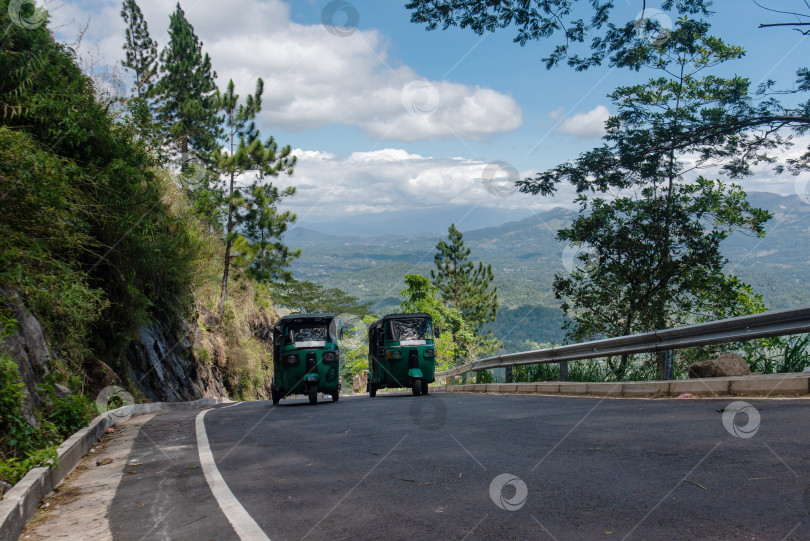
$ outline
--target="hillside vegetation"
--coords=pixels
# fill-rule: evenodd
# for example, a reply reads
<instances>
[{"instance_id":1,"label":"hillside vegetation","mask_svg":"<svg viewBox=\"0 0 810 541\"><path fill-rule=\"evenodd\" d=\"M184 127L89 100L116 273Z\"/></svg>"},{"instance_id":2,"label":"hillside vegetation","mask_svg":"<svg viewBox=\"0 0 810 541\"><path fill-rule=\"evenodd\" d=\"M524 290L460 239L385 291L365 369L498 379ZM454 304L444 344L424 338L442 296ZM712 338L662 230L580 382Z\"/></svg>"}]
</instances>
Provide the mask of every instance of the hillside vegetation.
<instances>
[{"instance_id":1,"label":"hillside vegetation","mask_svg":"<svg viewBox=\"0 0 810 541\"><path fill-rule=\"evenodd\" d=\"M47 342L49 358L22 382L16 363L5 350L0 356L0 479L14 482L32 466L54 460L54 445L97 413L92 403L101 387L113 383L122 385L138 400L145 399L137 382L130 380L127 352L144 328L152 326L180 336L184 327L194 336L191 358L217 385L235 399L265 397L271 364L268 347L256 336L276 318L266 288L237 271L222 319L216 317L224 249L221 237L202 225L173 173L162 165L139 134L131 115L114 115L110 104L99 102L92 80L81 71L71 50L55 41L45 25L28 30L9 21L8 0L0 2L0 26L5 30L0 58L0 314L2 336L10 347L21 334L22 320L32 315L41 327Z\"/></svg>"}]
</instances>

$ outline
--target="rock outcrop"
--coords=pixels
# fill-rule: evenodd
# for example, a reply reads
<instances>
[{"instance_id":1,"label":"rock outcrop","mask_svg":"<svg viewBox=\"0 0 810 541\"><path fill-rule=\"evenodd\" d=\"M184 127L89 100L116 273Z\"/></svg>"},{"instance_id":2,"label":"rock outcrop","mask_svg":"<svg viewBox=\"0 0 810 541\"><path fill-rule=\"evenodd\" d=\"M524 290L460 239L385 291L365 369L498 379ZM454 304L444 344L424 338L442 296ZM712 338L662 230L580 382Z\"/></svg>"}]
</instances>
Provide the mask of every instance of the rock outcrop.
<instances>
[{"instance_id":1,"label":"rock outcrop","mask_svg":"<svg viewBox=\"0 0 810 541\"><path fill-rule=\"evenodd\" d=\"M41 399L37 393L37 386L49 372L50 352L40 324L34 316L29 314L17 295L4 295L9 299L14 317L18 323L19 330L5 339L3 346L17 364L21 378L25 386L26 397L23 410L23 415L27 423L32 426L36 426L37 422L33 410L40 405Z\"/></svg>"},{"instance_id":2,"label":"rock outcrop","mask_svg":"<svg viewBox=\"0 0 810 541\"><path fill-rule=\"evenodd\" d=\"M365 369L363 372L354 376L352 385L354 393L361 393L366 391L366 387L368 382L368 378L369 372Z\"/></svg>"},{"instance_id":3,"label":"rock outcrop","mask_svg":"<svg viewBox=\"0 0 810 541\"><path fill-rule=\"evenodd\" d=\"M141 328L137 339L127 348L128 375L138 388L151 401L175 401L228 396L220 373L215 365L206 363L195 358L194 351L195 342L201 339L201 333L196 324L190 325L184 322L179 330L172 330L168 325L159 323Z\"/></svg>"},{"instance_id":4,"label":"rock outcrop","mask_svg":"<svg viewBox=\"0 0 810 541\"><path fill-rule=\"evenodd\" d=\"M691 364L689 368L689 378L696 378L723 377L734 376L743 376L751 374L749 366L740 355L733 353L725 353L715 359Z\"/></svg>"}]
</instances>

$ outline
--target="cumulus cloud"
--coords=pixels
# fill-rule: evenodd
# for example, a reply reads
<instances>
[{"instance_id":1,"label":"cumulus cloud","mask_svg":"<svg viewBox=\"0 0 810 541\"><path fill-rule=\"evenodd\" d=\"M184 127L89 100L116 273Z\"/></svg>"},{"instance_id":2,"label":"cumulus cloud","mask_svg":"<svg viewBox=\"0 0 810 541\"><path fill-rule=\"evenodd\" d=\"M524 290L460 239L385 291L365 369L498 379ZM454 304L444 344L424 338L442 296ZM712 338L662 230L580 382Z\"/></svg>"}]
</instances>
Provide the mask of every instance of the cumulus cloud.
<instances>
[{"instance_id":1,"label":"cumulus cloud","mask_svg":"<svg viewBox=\"0 0 810 541\"><path fill-rule=\"evenodd\" d=\"M313 129L330 124L357 126L369 139L411 141L453 138L482 140L494 134L512 131L522 124L522 110L511 96L487 88L425 79L413 69L388 56L386 37L376 30L358 30L348 35L331 34L322 24L304 25L291 21L289 5L279 0L231 0L226 4L190 3L184 7L186 14L213 60L220 86L232 78L242 94L252 91L257 77L265 79L264 107L260 117L262 124L287 130ZM122 58L124 26L119 15L120 1L87 2L76 0L54 7L52 27L66 40L77 26L91 20L85 39L97 44L106 61L111 64ZM162 45L167 41L168 16L176 4L159 0L140 0L140 5L149 23L152 36Z\"/></svg>"},{"instance_id":2,"label":"cumulus cloud","mask_svg":"<svg viewBox=\"0 0 810 541\"><path fill-rule=\"evenodd\" d=\"M601 138L605 133L605 123L609 117L609 110L603 105L599 105L587 112L576 114L569 118L565 118L560 121L556 131L562 133L573 136L579 139L592 139ZM561 115L561 110L559 109L549 114L553 120L559 119Z\"/></svg>"},{"instance_id":3,"label":"cumulus cloud","mask_svg":"<svg viewBox=\"0 0 810 541\"><path fill-rule=\"evenodd\" d=\"M492 208L539 211L559 206L569 206L574 197L573 191L562 185L558 196L546 198L519 193L509 187L509 180L503 173L487 174L488 162L482 160L461 158L438 158L409 153L402 149L388 148L367 152L356 152L344 157L324 153L297 149L292 152L299 158L294 177L279 177L272 180L279 186L297 186L297 195L284 201L284 207L298 213L299 223L306 224L307 220L321 221L325 218L396 211L419 210L434 208L465 206L472 208ZM515 172L519 179L531 175L535 171ZM496 184L496 190L492 190L492 183Z\"/></svg>"}]
</instances>

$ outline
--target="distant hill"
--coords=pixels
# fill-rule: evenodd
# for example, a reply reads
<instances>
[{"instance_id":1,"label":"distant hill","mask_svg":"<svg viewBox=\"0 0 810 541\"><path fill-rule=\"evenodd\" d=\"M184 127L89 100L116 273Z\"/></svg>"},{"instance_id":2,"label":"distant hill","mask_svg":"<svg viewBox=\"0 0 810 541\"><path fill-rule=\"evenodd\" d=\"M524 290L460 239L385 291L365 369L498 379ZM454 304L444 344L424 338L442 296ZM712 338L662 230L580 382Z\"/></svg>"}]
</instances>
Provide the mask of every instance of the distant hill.
<instances>
[{"instance_id":1,"label":"distant hill","mask_svg":"<svg viewBox=\"0 0 810 541\"><path fill-rule=\"evenodd\" d=\"M507 351L521 350L530 342L560 342L564 338L560 327L565 319L551 291L554 273L564 272L562 257L564 245L556 240L556 232L574 219L577 213L569 209L556 208L520 220L507 222L497 226L464 231L464 242L472 249L471 258L492 264L499 290L501 309L492 330L504 341ZM402 276L406 273L428 274L434 266L433 261L438 234L389 234L373 236L345 236L296 227L285 237L291 246L302 249L302 256L293 266L296 276L341 289L372 304L373 309L380 314L395 310L400 301L400 290L404 287ZM729 261L727 271L736 274L762 294L768 307L774 309L810 304L810 206L797 197L755 192L748 195L752 203L773 213L774 217L767 225L765 239L738 234L725 241L724 252Z\"/></svg>"}]
</instances>

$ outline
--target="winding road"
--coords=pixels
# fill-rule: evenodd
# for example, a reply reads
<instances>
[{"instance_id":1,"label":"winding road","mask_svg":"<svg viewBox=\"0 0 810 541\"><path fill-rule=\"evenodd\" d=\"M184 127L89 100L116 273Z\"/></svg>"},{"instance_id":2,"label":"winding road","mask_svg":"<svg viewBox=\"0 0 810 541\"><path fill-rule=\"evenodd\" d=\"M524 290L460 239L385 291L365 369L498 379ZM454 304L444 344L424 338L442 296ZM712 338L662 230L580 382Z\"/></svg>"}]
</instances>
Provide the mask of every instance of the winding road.
<instances>
[{"instance_id":1,"label":"winding road","mask_svg":"<svg viewBox=\"0 0 810 541\"><path fill-rule=\"evenodd\" d=\"M343 397L337 404L326 398L313 407L304 398L283 400L277 408L266 402L243 402L205 410L168 413L155 416L140 428L108 515L115 540L168 539L557 539L810 539L810 402L803 400L642 400L462 394L436 394L420 397L397 395Z\"/></svg>"}]
</instances>

